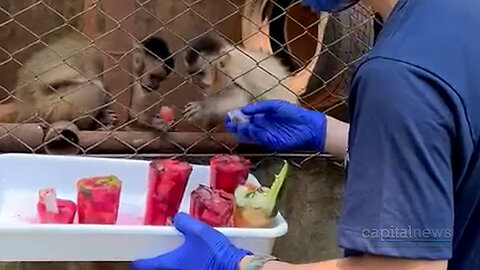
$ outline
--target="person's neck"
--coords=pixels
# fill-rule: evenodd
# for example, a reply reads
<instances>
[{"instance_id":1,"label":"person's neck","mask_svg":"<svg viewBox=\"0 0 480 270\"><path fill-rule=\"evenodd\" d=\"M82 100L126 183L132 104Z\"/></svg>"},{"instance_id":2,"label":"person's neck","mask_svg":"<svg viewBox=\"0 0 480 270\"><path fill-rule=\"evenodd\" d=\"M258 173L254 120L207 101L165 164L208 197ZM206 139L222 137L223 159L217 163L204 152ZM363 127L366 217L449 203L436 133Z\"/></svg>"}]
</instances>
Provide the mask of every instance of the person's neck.
<instances>
[{"instance_id":1,"label":"person's neck","mask_svg":"<svg viewBox=\"0 0 480 270\"><path fill-rule=\"evenodd\" d=\"M364 0L364 2L371 6L374 10L380 14L384 22L387 20L390 14L399 0Z\"/></svg>"}]
</instances>

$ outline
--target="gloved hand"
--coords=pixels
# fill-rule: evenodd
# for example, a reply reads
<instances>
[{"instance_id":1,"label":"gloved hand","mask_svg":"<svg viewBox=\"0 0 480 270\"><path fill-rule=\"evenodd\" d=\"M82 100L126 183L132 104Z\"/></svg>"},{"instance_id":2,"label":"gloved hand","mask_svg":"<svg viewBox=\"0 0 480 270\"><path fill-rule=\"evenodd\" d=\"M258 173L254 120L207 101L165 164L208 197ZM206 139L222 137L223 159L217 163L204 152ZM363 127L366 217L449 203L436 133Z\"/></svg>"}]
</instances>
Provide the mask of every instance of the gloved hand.
<instances>
[{"instance_id":1,"label":"gloved hand","mask_svg":"<svg viewBox=\"0 0 480 270\"><path fill-rule=\"evenodd\" d=\"M321 112L309 110L285 101L275 100L270 100L266 101L261 101L254 104L246 105L240 111L247 116L249 122L243 123L233 123L227 115L225 122L226 129L230 132L236 134L240 141L258 143L274 151L305 150L323 151L326 131L326 116Z\"/></svg>"},{"instance_id":2,"label":"gloved hand","mask_svg":"<svg viewBox=\"0 0 480 270\"><path fill-rule=\"evenodd\" d=\"M174 226L185 235L185 241L180 247L170 252L154 258L146 259L142 259L132 262L133 269L138 270L161 270L165 269L188 270L237 270L240 260L247 255L251 255L251 252L237 248L231 244L229 240L222 234L213 228L202 222L184 213L178 213L173 219Z\"/></svg>"}]
</instances>

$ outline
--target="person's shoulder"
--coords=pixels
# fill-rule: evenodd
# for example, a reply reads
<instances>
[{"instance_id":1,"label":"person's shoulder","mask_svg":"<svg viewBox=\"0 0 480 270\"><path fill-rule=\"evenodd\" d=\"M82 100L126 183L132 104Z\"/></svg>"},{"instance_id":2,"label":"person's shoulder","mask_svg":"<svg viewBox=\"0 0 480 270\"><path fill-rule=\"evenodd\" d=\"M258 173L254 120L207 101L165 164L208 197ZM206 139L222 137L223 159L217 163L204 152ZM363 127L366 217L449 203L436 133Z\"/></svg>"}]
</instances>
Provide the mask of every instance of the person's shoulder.
<instances>
[{"instance_id":1,"label":"person's shoulder","mask_svg":"<svg viewBox=\"0 0 480 270\"><path fill-rule=\"evenodd\" d=\"M374 111L378 114L382 114L386 117L404 117L408 115L430 115L436 118L431 112L433 108L442 108L448 111L447 104L458 101L455 97L451 95L451 91L448 85L427 70L407 62L383 57L374 57L364 61L358 68L353 78L349 99L349 103L353 111L360 108Z\"/></svg>"},{"instance_id":2,"label":"person's shoulder","mask_svg":"<svg viewBox=\"0 0 480 270\"><path fill-rule=\"evenodd\" d=\"M480 28L480 17L471 11L474 7L480 8L480 1L462 0L453 1L449 0L401 0L385 23L383 28L380 32L370 53L371 57L382 57L394 59L420 67L446 80L451 81L454 88L460 87L455 83L458 79L456 72L452 71L451 67L457 70L466 65L471 66L478 62L479 53L478 46L480 35L472 35L472 29ZM469 59L461 59L460 54L469 55Z\"/></svg>"},{"instance_id":3,"label":"person's shoulder","mask_svg":"<svg viewBox=\"0 0 480 270\"><path fill-rule=\"evenodd\" d=\"M381 79L381 77L386 76L393 78L405 75L405 73L411 73L415 71L422 73L428 73L428 71L425 71L420 67L412 63L406 62L400 59L396 59L391 57L378 55L370 55L363 60L358 66L354 75L354 78L359 76L368 78L373 77L376 79Z\"/></svg>"},{"instance_id":4,"label":"person's shoulder","mask_svg":"<svg viewBox=\"0 0 480 270\"><path fill-rule=\"evenodd\" d=\"M353 86L356 87L364 85L369 87L369 91L376 89L383 91L388 89L392 90L398 88L402 88L402 91L414 91L423 86L427 86L436 81L440 85L442 80L438 78L428 70L418 65L397 59L381 56L373 56L365 59L358 67L353 77ZM408 89L403 89L405 85L415 86Z\"/></svg>"}]
</instances>

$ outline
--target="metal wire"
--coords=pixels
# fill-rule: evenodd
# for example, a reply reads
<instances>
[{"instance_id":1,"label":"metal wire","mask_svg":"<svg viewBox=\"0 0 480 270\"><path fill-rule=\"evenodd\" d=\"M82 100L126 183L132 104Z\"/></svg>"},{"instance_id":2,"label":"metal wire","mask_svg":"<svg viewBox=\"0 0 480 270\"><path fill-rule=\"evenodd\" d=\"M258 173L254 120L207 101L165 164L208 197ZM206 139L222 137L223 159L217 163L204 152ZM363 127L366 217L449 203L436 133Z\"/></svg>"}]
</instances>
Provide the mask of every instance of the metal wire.
<instances>
[{"instance_id":1,"label":"metal wire","mask_svg":"<svg viewBox=\"0 0 480 270\"><path fill-rule=\"evenodd\" d=\"M311 33L326 18L310 13L307 7L299 8L301 1L272 0L263 7L276 9L275 16L269 15L266 9L256 13L266 15L263 21L249 16L254 13L249 8L260 6L258 0L118 0L114 4L120 6L128 2L133 9L119 11L107 0L71 1L27 1L5 0L0 6L0 81L2 105L27 102L17 96L18 90L34 82L48 84L47 88L40 90L59 97L56 102L70 105L72 110L83 110L78 103L66 100L68 95L75 91L82 91L82 85L65 92L41 80L47 72L62 66L77 72L84 82L92 82L87 69L70 64L63 52L55 52L51 42L65 32L73 32L85 39L85 46L70 57L74 57L92 48L100 52L103 61L109 63L97 77L116 76L128 76L130 82L125 86L111 82L102 89L109 100L93 110L85 110L85 115L70 119L72 123L89 117L101 130L81 131L80 142L76 143L60 133L58 140L75 145L79 150L77 154L86 155L137 158L148 158L168 156L207 157L219 152L233 153L241 151L241 147L215 135L222 130L220 126L207 130L186 120L181 111L177 111L174 127L177 136L155 133L147 128L137 132L134 125L142 115L152 115L158 112L160 106L174 104L178 109L197 98L201 87L189 81L192 77L186 73L182 57L192 40L213 31L237 48L243 46L243 41L254 37L259 33L269 37L270 57L288 57L287 62L308 64L317 61L314 70L305 67L298 69L309 74L306 90L299 94L290 88L286 80L297 74L298 70L285 78L277 78L278 84L297 94L301 104L310 109L320 109L327 113L345 107L351 71L374 42L374 13L359 4L343 14L330 14L323 39ZM161 89L149 94L148 103L139 111L131 111L131 105L119 100L122 96L131 97L132 89L143 76L150 76L147 72L137 78L130 66L132 54L141 43L151 36L159 36L166 40L175 58L175 68L162 84ZM24 132L31 124L33 129L41 127L45 132L54 128L53 124L37 113L17 125L0 124L0 152L10 151L42 153L50 142L43 138L33 138ZM40 48L52 50L60 61L50 69L38 74L25 64ZM260 159L274 156L298 160L298 166L314 158L331 158L331 156L319 153L271 153L259 151L243 154ZM130 118L114 126L107 126L92 113L112 106L116 109L128 112ZM301 52L295 51L293 44L312 45L304 40L314 40L321 50L307 57ZM120 51L112 48L112 35L119 36L133 45ZM32 80L22 85L17 84L16 75L20 70L32 72ZM239 28L243 21L253 25L259 31L243 36ZM314 21L305 26L300 17L307 16L318 16ZM285 21L284 29L272 29L271 22ZM284 32L284 42L271 35L265 29L279 33ZM87 25L98 31L93 37L83 32ZM289 25L304 28L295 35L289 32ZM95 25L89 25L87 13L96 15ZM275 75L258 62L256 67L271 75ZM193 129L197 133L188 140ZM208 145L216 147L209 153ZM305 51L316 51L312 46ZM233 79L246 75L247 71ZM29 145L39 140L37 145ZM108 150L98 152L99 148ZM275 86L264 92L272 91ZM137 135L143 138L135 140ZM179 142L174 138L183 138Z\"/></svg>"}]
</instances>

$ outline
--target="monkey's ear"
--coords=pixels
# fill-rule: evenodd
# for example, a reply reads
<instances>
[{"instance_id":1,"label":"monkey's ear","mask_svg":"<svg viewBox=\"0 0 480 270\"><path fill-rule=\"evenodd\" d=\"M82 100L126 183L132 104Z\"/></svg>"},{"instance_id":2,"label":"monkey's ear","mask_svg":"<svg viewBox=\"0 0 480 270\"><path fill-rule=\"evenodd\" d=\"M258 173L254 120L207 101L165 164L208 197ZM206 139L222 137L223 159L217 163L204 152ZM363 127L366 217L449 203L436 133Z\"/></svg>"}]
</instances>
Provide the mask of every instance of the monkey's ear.
<instances>
[{"instance_id":1,"label":"monkey's ear","mask_svg":"<svg viewBox=\"0 0 480 270\"><path fill-rule=\"evenodd\" d=\"M139 50L135 50L133 53L132 59L133 63L133 70L138 74L143 72L144 64L144 54L143 52Z\"/></svg>"}]
</instances>

